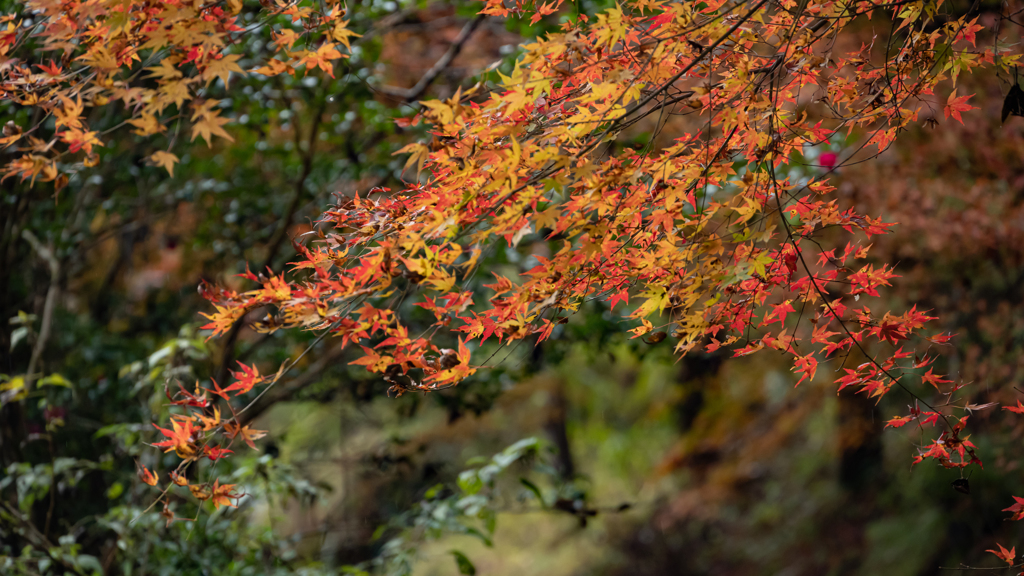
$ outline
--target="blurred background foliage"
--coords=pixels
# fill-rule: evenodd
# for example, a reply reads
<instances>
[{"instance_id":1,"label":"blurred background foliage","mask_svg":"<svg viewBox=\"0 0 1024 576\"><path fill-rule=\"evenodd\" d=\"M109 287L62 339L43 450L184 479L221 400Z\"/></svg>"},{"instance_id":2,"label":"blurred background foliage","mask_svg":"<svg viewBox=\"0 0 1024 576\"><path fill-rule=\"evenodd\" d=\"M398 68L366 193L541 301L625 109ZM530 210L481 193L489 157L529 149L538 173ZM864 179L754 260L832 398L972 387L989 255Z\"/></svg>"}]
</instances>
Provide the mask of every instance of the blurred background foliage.
<instances>
[{"instance_id":1,"label":"blurred background foliage","mask_svg":"<svg viewBox=\"0 0 1024 576\"><path fill-rule=\"evenodd\" d=\"M245 327L210 342L197 328L204 303L194 290L202 279L238 286L244 268L281 270L334 195L350 195L415 179L392 152L429 134L393 122L413 114L421 98L443 97L511 68L519 41L555 29L564 18L595 13L612 3L582 1L531 26L527 20L482 19L449 66L417 94L409 93L474 18L476 3L367 1L351 8L352 28L363 35L335 76L234 76L213 88L236 142L209 147L187 143L172 126L163 142L125 137L104 142L102 163L60 192L7 180L0 185L0 393L7 392L0 413L0 571L4 574L719 574L945 574L941 567L998 565L985 549L1019 540L1021 530L998 513L1022 483L1019 446L1024 427L993 408L973 413L975 441L986 465L969 477L970 495L952 489L957 472L908 464L920 439L913 430L882 431L883 421L905 409L897 393L877 405L851 393L836 394L827 376L794 390L795 377L770 353L732 360L715 354L673 358L670 346L628 339L618 315L594 301L543 345L484 349L490 368L452 391L395 398L328 340L319 344L247 415L271 432L259 445L218 463L218 474L246 492L237 509L201 510L185 498L173 505L179 520L167 524L150 489L136 479L136 464L166 470L150 422L166 420L165 386L224 378L237 360L274 368L314 340L299 333L258 334ZM805 150L807 175L817 174L813 158L828 151L847 164L834 174L840 202L901 223L872 248L876 262L895 263L902 278L883 296L895 306L935 310L943 329L959 334L941 358L949 372L970 385L966 401L1015 403L1022 381L1024 337L1024 120L998 121L1010 79L982 76L967 80L977 106L964 127L936 116L872 162L858 163L858 133L828 149ZM489 254L483 268L513 277L550 248L537 236ZM10 394L37 349L44 382L26 399ZM291 25L284 16L246 37L238 52L259 55L274 28ZM142 161L151 151L169 148L182 159L173 176ZM641 124L620 135L620 146L648 146L650 128ZM50 335L41 337L46 296L58 294ZM57 271L22 235L27 230L53 253ZM996 3L976 3L980 23L995 22ZM670 120L661 141L688 130L683 117ZM124 117L89 118L99 131L118 125ZM2 101L3 116L17 120L21 109ZM22 4L4 0L3 12L19 12Z\"/></svg>"}]
</instances>

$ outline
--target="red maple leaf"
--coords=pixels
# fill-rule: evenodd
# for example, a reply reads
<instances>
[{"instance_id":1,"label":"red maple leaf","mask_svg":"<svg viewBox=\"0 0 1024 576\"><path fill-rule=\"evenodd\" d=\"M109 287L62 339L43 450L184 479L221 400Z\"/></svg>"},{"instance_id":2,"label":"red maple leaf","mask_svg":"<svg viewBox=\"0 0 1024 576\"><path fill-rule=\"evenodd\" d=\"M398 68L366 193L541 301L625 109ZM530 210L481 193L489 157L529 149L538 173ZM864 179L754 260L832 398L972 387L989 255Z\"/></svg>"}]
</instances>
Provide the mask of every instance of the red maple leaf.
<instances>
[{"instance_id":1,"label":"red maple leaf","mask_svg":"<svg viewBox=\"0 0 1024 576\"><path fill-rule=\"evenodd\" d=\"M807 354L809 355L797 357L794 363L793 371L798 374L802 375L795 385L796 387L805 380L809 380L813 379L815 374L818 363L812 354Z\"/></svg>"},{"instance_id":2,"label":"red maple leaf","mask_svg":"<svg viewBox=\"0 0 1024 576\"><path fill-rule=\"evenodd\" d=\"M236 378L236 382L223 389L223 392L236 391L236 396L244 394L250 391L254 385L264 381L264 376L260 375L256 368L247 366L239 361L239 365L242 371L232 371L232 375Z\"/></svg>"},{"instance_id":3,"label":"red maple leaf","mask_svg":"<svg viewBox=\"0 0 1024 576\"><path fill-rule=\"evenodd\" d=\"M213 461L226 457L226 455L233 452L232 450L224 449L218 446L211 447L207 445L203 447L204 455Z\"/></svg>"},{"instance_id":4,"label":"red maple leaf","mask_svg":"<svg viewBox=\"0 0 1024 576\"><path fill-rule=\"evenodd\" d=\"M963 122L960 112L968 111L974 108L971 105L967 104L967 100L975 94L973 94L957 98L955 89L950 95L944 108L944 114L947 119L951 116L962 124Z\"/></svg>"},{"instance_id":5,"label":"red maple leaf","mask_svg":"<svg viewBox=\"0 0 1024 576\"><path fill-rule=\"evenodd\" d=\"M886 422L886 427L891 427L898 428L903 426L915 419L915 416L911 415L907 415L909 416L895 417Z\"/></svg>"},{"instance_id":6,"label":"red maple leaf","mask_svg":"<svg viewBox=\"0 0 1024 576\"><path fill-rule=\"evenodd\" d=\"M1013 513L1011 520L1019 520L1024 519L1024 498L1013 496L1015 503L1002 511L1009 511Z\"/></svg>"},{"instance_id":7,"label":"red maple leaf","mask_svg":"<svg viewBox=\"0 0 1024 576\"><path fill-rule=\"evenodd\" d=\"M1022 403L1018 399L1016 407L1010 406L1002 406L1003 410L1011 411L1011 412L1019 414L1024 414L1024 405L1020 404Z\"/></svg>"},{"instance_id":8,"label":"red maple leaf","mask_svg":"<svg viewBox=\"0 0 1024 576\"><path fill-rule=\"evenodd\" d=\"M953 381L944 379L939 375L934 374L932 369L930 368L926 374L922 375L922 381L932 385L939 391L939 384L947 384Z\"/></svg>"}]
</instances>

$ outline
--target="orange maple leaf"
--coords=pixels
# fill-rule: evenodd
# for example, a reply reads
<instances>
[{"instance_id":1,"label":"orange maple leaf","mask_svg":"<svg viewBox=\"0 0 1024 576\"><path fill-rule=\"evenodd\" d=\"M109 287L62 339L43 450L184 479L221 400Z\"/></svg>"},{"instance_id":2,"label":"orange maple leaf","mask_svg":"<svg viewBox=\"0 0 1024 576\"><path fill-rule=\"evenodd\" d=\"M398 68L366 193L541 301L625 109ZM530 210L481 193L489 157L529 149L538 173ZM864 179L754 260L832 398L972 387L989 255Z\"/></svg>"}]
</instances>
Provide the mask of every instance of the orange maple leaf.
<instances>
[{"instance_id":1,"label":"orange maple leaf","mask_svg":"<svg viewBox=\"0 0 1024 576\"><path fill-rule=\"evenodd\" d=\"M140 466L137 472L140 479L145 483L151 486L155 486L158 482L158 475L151 471L145 466Z\"/></svg>"},{"instance_id":2,"label":"orange maple leaf","mask_svg":"<svg viewBox=\"0 0 1024 576\"><path fill-rule=\"evenodd\" d=\"M250 429L249 425L241 426L236 422L232 421L224 424L225 435L231 439L241 436L244 442L252 449L257 449L253 440L261 438L266 435L266 431L262 430L254 430Z\"/></svg>"},{"instance_id":3,"label":"orange maple leaf","mask_svg":"<svg viewBox=\"0 0 1024 576\"><path fill-rule=\"evenodd\" d=\"M235 484L230 484L220 485L219 480L215 480L209 497L210 501L218 508L223 505L227 505L233 507L237 507L237 505L231 502L231 498L237 501L242 495L234 492Z\"/></svg>"},{"instance_id":4,"label":"orange maple leaf","mask_svg":"<svg viewBox=\"0 0 1024 576\"><path fill-rule=\"evenodd\" d=\"M335 49L335 43L327 42L320 47L316 52L308 51L302 61L307 66L307 72L314 68L319 68L325 72L332 78L334 78L332 61L343 57L343 55Z\"/></svg>"},{"instance_id":5,"label":"orange maple leaf","mask_svg":"<svg viewBox=\"0 0 1024 576\"><path fill-rule=\"evenodd\" d=\"M178 456L186 460L191 459L196 455L196 448L195 444L197 437L198 428L194 426L191 420L171 420L172 430L161 428L154 423L153 426L168 438L168 440L152 444L155 447L166 448L165 452L175 451Z\"/></svg>"},{"instance_id":6,"label":"orange maple leaf","mask_svg":"<svg viewBox=\"0 0 1024 576\"><path fill-rule=\"evenodd\" d=\"M61 140L69 145L69 152L74 153L80 150L84 150L87 154L91 154L93 146L103 146L97 137L97 132L93 131L85 131L77 129L70 129L60 134Z\"/></svg>"},{"instance_id":7,"label":"orange maple leaf","mask_svg":"<svg viewBox=\"0 0 1024 576\"><path fill-rule=\"evenodd\" d=\"M1009 550L1005 549L1002 545L997 543L999 551L993 550L986 550L986 552L992 553L998 557L1002 560L1006 562L1011 566L1014 564L1015 558L1015 546Z\"/></svg>"}]
</instances>

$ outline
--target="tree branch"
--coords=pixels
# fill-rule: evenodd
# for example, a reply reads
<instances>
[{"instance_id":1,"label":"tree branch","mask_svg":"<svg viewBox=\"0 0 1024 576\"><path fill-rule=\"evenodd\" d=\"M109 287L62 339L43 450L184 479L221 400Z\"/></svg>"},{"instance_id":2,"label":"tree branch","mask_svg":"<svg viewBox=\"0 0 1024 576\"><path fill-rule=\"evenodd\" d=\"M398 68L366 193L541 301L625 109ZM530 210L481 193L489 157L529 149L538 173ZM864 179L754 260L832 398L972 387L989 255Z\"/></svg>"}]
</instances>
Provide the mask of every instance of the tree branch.
<instances>
[{"instance_id":1,"label":"tree branch","mask_svg":"<svg viewBox=\"0 0 1024 576\"><path fill-rule=\"evenodd\" d=\"M61 554L53 552L57 547L27 518L14 506L0 499L0 508L11 521L20 525L20 535L34 548L49 556L52 560L77 574L84 574L81 569L69 562ZM0 514L0 519L3 519L4 514Z\"/></svg>"},{"instance_id":2,"label":"tree branch","mask_svg":"<svg viewBox=\"0 0 1024 576\"><path fill-rule=\"evenodd\" d=\"M318 381L324 371L337 363L345 353L340 346L334 346L333 348L308 367L297 377L284 386L276 388L273 392L260 399L248 409L242 419L241 424L247 424L253 421L278 402L286 401L290 399L306 387Z\"/></svg>"},{"instance_id":3,"label":"tree branch","mask_svg":"<svg viewBox=\"0 0 1024 576\"><path fill-rule=\"evenodd\" d=\"M33 233L27 229L22 231L22 237L31 244L33 248L49 265L51 279L44 305L39 335L33 348L25 378L24 393L29 393L35 380L35 372L50 335L52 324L53 312L59 291L60 273L61 269L60 264L51 249L43 245Z\"/></svg>"},{"instance_id":4,"label":"tree branch","mask_svg":"<svg viewBox=\"0 0 1024 576\"><path fill-rule=\"evenodd\" d=\"M402 99L406 102L411 102L419 99L440 74L446 69L460 52L466 42L486 16L480 13L472 20L466 24L447 51L420 79L412 88L403 88L384 86L377 89L387 95Z\"/></svg>"}]
</instances>

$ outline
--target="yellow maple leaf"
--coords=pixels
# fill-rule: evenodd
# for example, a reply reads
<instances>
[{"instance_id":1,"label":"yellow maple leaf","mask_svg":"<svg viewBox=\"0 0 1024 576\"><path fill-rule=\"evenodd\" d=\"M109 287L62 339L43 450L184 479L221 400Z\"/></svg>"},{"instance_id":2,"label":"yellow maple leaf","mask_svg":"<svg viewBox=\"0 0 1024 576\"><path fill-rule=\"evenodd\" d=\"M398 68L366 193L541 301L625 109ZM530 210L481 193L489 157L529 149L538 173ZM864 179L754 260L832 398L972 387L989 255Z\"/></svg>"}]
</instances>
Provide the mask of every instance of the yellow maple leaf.
<instances>
[{"instance_id":1,"label":"yellow maple leaf","mask_svg":"<svg viewBox=\"0 0 1024 576\"><path fill-rule=\"evenodd\" d=\"M189 80L183 79L168 82L162 85L157 92L157 96L154 105L158 112L161 111L172 102L180 109L184 102L192 98L188 86Z\"/></svg>"},{"instance_id":2,"label":"yellow maple leaf","mask_svg":"<svg viewBox=\"0 0 1024 576\"><path fill-rule=\"evenodd\" d=\"M154 115L144 111L139 118L134 118L126 121L137 128L133 133L143 136L148 136L160 133L166 130L166 126L158 121Z\"/></svg>"},{"instance_id":3,"label":"yellow maple leaf","mask_svg":"<svg viewBox=\"0 0 1024 576\"><path fill-rule=\"evenodd\" d=\"M332 33L332 37L338 42L342 44L351 52L351 48L349 38L352 37L361 37L361 35L353 32L347 28L348 21L340 21L334 26Z\"/></svg>"},{"instance_id":4,"label":"yellow maple leaf","mask_svg":"<svg viewBox=\"0 0 1024 576\"><path fill-rule=\"evenodd\" d=\"M211 108L218 103L218 100L206 100L196 106L191 119L193 123L191 140L194 141L197 136L201 136L206 140L208 147L212 147L212 135L220 136L232 142L235 140L221 127L225 124L229 123L231 119L220 117L218 111Z\"/></svg>"},{"instance_id":5,"label":"yellow maple leaf","mask_svg":"<svg viewBox=\"0 0 1024 576\"><path fill-rule=\"evenodd\" d=\"M165 151L158 151L149 156L149 160L155 165L162 167L167 170L172 178L175 164L179 162L179 158L175 154Z\"/></svg>"},{"instance_id":6,"label":"yellow maple leaf","mask_svg":"<svg viewBox=\"0 0 1024 576\"><path fill-rule=\"evenodd\" d=\"M263 66L250 71L267 76L275 76L285 72L290 74L294 74L294 68L287 63L277 59L271 59Z\"/></svg>"},{"instance_id":7,"label":"yellow maple leaf","mask_svg":"<svg viewBox=\"0 0 1024 576\"><path fill-rule=\"evenodd\" d=\"M61 107L53 110L56 121L56 128L64 126L70 129L81 129L82 125L80 118L84 108L80 95L75 102L63 95L59 95L61 102Z\"/></svg>"},{"instance_id":8,"label":"yellow maple leaf","mask_svg":"<svg viewBox=\"0 0 1024 576\"><path fill-rule=\"evenodd\" d=\"M430 149L425 144L419 143L411 143L392 154L397 155L407 153L411 154L406 162L403 170L408 168L413 165L416 165L418 174L421 171L430 154Z\"/></svg>"},{"instance_id":9,"label":"yellow maple leaf","mask_svg":"<svg viewBox=\"0 0 1024 576\"><path fill-rule=\"evenodd\" d=\"M158 66L148 67L145 69L153 73L147 78L155 78L167 80L174 80L182 77L183 75L181 71L176 68L179 58L169 57L162 59Z\"/></svg>"},{"instance_id":10,"label":"yellow maple leaf","mask_svg":"<svg viewBox=\"0 0 1024 576\"><path fill-rule=\"evenodd\" d=\"M229 77L231 72L236 72L243 75L245 74L244 70L236 63L242 56L238 54L228 54L219 59L210 61L202 74L202 78L209 84L214 78L220 78L226 87L228 84Z\"/></svg>"}]
</instances>

